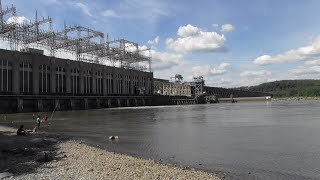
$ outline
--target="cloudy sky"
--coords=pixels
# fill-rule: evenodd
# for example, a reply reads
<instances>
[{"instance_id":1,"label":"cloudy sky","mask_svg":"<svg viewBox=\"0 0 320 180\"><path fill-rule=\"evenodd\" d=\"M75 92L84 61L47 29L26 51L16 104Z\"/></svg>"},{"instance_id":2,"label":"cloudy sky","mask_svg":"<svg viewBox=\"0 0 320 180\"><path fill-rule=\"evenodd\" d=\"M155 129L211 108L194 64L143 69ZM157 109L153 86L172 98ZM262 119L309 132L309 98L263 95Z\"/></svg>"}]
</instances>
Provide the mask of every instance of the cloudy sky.
<instances>
[{"instance_id":1,"label":"cloudy sky","mask_svg":"<svg viewBox=\"0 0 320 180\"><path fill-rule=\"evenodd\" d=\"M53 0L3 0L3 6L14 4L17 8L20 21L34 19L35 11L38 11L39 16L52 17L54 21L54 30L62 29L64 21L70 25L78 24L98 30L108 34L110 38L124 38L152 48L154 77L168 79L176 74L182 74L185 80L189 80L194 76L204 76L207 85L222 87L233 87L253 85L276 80L289 79L315 79L320 78L320 22L319 0L240 0L201 0L195 1L177 0Z\"/></svg>"}]
</instances>

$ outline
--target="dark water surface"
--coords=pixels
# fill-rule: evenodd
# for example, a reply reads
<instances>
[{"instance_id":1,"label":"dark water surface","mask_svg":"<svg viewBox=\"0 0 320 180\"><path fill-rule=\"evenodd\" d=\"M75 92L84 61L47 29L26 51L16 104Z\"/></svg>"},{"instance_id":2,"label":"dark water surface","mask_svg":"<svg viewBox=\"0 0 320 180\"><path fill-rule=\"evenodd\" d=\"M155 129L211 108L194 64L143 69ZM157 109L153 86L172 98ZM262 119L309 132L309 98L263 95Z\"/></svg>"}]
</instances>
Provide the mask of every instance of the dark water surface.
<instances>
[{"instance_id":1,"label":"dark water surface","mask_svg":"<svg viewBox=\"0 0 320 180\"><path fill-rule=\"evenodd\" d=\"M147 107L64 112L55 112L49 125L44 123L42 130L80 137L101 145L109 150L130 154L145 158L160 159L165 162L178 164L212 171L223 172L227 173L227 179L320 179L320 101L285 101L281 102L264 102L225 104L216 104L185 106L157 107ZM32 119L32 113L18 114L8 115L6 121L1 120L1 124L17 126L23 122L26 127L31 129L36 123ZM109 135L119 135L119 139L116 143L108 140Z\"/></svg>"}]
</instances>

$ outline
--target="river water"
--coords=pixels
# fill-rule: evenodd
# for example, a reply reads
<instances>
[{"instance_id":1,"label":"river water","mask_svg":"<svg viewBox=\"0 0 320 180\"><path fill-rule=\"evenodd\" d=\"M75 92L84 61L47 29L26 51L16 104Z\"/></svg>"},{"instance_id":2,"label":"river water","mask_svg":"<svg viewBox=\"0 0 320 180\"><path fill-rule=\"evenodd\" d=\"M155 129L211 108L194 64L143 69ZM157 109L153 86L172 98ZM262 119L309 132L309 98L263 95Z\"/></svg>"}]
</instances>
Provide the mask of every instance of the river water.
<instances>
[{"instance_id":1,"label":"river water","mask_svg":"<svg viewBox=\"0 0 320 180\"><path fill-rule=\"evenodd\" d=\"M106 148L111 151L115 151L145 158L150 158L167 163L172 163L217 172L221 174L226 173L226 179L320 179L320 101L274 101L270 102L243 102L231 104L227 103L200 105L155 107L144 107L61 112L55 112L47 125L43 124L42 130L82 138ZM16 126L23 123L27 129L37 124L32 119L32 113L7 115L6 121L1 120L1 124ZM107 140L110 135L119 136L119 141L112 141ZM50 117L52 113L47 113Z\"/></svg>"}]
</instances>

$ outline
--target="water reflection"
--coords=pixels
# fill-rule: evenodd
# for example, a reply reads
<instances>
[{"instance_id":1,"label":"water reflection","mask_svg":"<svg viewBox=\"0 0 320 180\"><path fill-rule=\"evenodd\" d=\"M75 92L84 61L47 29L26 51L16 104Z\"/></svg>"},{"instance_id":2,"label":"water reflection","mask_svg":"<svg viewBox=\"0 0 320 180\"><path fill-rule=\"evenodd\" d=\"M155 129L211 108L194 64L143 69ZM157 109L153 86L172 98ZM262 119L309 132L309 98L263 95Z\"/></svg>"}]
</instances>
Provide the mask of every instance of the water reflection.
<instances>
[{"instance_id":1,"label":"water reflection","mask_svg":"<svg viewBox=\"0 0 320 180\"><path fill-rule=\"evenodd\" d=\"M237 179L257 178L262 179L297 179L320 178L320 140L320 122L318 118L320 114L320 101L299 101L289 102L271 102L224 104L217 104L186 106L154 107L149 107L114 109L107 109L71 112L56 112L49 124L43 124L42 130L84 138L92 142L102 145L108 149L140 156L146 158L162 159L166 162L176 163L211 170L227 172ZM0 123L18 127L22 122L26 127L34 127L36 122L32 120L32 113L8 115L7 120ZM119 136L119 141L114 143L108 140L109 135Z\"/></svg>"}]
</instances>

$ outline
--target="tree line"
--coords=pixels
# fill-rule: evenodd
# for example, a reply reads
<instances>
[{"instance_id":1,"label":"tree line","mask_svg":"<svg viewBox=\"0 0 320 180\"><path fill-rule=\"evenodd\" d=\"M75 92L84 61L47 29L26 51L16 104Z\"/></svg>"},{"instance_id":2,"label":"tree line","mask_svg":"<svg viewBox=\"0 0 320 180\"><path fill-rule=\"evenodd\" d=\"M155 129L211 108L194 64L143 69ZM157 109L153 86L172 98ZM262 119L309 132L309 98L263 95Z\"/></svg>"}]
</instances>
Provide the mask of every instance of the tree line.
<instances>
[{"instance_id":1,"label":"tree line","mask_svg":"<svg viewBox=\"0 0 320 180\"><path fill-rule=\"evenodd\" d=\"M254 91L260 92L264 92L273 94L274 97L319 97L320 95L320 80L280 80L282 81L278 81L266 83L261 84L257 86L254 86L235 88L236 89Z\"/></svg>"}]
</instances>

